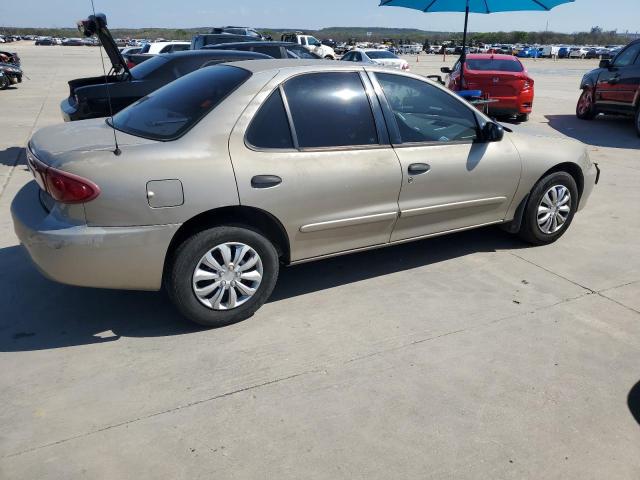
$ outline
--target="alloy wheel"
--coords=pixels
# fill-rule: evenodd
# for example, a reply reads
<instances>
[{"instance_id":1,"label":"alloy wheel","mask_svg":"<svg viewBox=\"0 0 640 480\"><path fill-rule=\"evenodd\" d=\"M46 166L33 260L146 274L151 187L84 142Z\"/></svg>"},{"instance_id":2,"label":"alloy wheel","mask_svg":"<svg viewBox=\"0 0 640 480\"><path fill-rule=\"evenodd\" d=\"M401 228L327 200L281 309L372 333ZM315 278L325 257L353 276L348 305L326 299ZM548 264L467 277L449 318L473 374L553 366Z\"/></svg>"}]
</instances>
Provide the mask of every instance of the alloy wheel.
<instances>
[{"instance_id":1,"label":"alloy wheel","mask_svg":"<svg viewBox=\"0 0 640 480\"><path fill-rule=\"evenodd\" d=\"M219 245L208 251L200 260L195 267L192 278L192 284L193 290L199 302L208 308L215 310L230 310L240 306L250 300L259 288L263 275L263 267L261 258L253 248L243 243L235 242L228 242Z\"/></svg>"},{"instance_id":2,"label":"alloy wheel","mask_svg":"<svg viewBox=\"0 0 640 480\"><path fill-rule=\"evenodd\" d=\"M581 115L586 115L592 107L593 95L591 89L585 89L580 97L578 104L578 113Z\"/></svg>"},{"instance_id":3,"label":"alloy wheel","mask_svg":"<svg viewBox=\"0 0 640 480\"><path fill-rule=\"evenodd\" d=\"M538 206L537 215L537 223L540 230L545 234L552 234L560 230L565 224L571 212L571 195L569 189L563 185L554 185L548 189L542 198Z\"/></svg>"}]
</instances>

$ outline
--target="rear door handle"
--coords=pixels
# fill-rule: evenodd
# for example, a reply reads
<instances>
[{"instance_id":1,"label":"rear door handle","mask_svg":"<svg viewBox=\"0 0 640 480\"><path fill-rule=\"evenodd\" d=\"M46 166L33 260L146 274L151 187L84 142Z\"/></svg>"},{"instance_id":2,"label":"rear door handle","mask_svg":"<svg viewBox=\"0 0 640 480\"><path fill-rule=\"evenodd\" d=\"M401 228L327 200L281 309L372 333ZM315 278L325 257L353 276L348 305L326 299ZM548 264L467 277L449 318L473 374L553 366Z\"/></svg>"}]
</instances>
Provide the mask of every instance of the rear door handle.
<instances>
[{"instance_id":1,"label":"rear door handle","mask_svg":"<svg viewBox=\"0 0 640 480\"><path fill-rule=\"evenodd\" d=\"M256 175L251 180L251 186L258 189L275 187L280 184L282 180L279 176L273 175Z\"/></svg>"},{"instance_id":2,"label":"rear door handle","mask_svg":"<svg viewBox=\"0 0 640 480\"><path fill-rule=\"evenodd\" d=\"M426 173L430 170L430 165L425 163L414 163L409 165L408 169L408 173L411 175L418 175Z\"/></svg>"}]
</instances>

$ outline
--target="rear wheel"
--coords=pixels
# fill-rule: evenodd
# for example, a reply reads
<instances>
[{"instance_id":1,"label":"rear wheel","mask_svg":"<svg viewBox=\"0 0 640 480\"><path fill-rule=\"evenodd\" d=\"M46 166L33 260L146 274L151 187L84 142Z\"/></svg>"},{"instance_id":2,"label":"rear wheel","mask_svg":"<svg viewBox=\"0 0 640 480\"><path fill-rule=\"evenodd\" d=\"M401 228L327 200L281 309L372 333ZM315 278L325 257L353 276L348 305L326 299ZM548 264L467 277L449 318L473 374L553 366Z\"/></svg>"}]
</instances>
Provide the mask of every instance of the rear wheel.
<instances>
[{"instance_id":1,"label":"rear wheel","mask_svg":"<svg viewBox=\"0 0 640 480\"><path fill-rule=\"evenodd\" d=\"M334 60L334 58L332 56L328 55L324 57L324 59L329 60Z\"/></svg>"},{"instance_id":2,"label":"rear wheel","mask_svg":"<svg viewBox=\"0 0 640 480\"><path fill-rule=\"evenodd\" d=\"M197 233L181 244L172 255L165 278L165 289L172 301L183 315L192 321L205 326L216 327L228 325L245 319L253 315L265 302L272 292L278 277L279 261L275 247L261 234L248 228L229 226L220 226Z\"/></svg>"},{"instance_id":3,"label":"rear wheel","mask_svg":"<svg viewBox=\"0 0 640 480\"><path fill-rule=\"evenodd\" d=\"M7 76L6 75L2 75L1 77L0 75L0 90L2 90L6 89L10 86L10 82Z\"/></svg>"},{"instance_id":4,"label":"rear wheel","mask_svg":"<svg viewBox=\"0 0 640 480\"><path fill-rule=\"evenodd\" d=\"M576 108L576 115L579 119L588 120L592 120L596 115L595 111L593 94L593 90L590 88L584 88L579 98Z\"/></svg>"},{"instance_id":5,"label":"rear wheel","mask_svg":"<svg viewBox=\"0 0 640 480\"><path fill-rule=\"evenodd\" d=\"M548 244L554 242L563 235L570 225L578 205L578 190L574 178L566 172L555 172L543 178L534 186L526 206L519 235L523 240L536 245Z\"/></svg>"},{"instance_id":6,"label":"rear wheel","mask_svg":"<svg viewBox=\"0 0 640 480\"><path fill-rule=\"evenodd\" d=\"M523 114L517 114L516 117L516 121L521 122L527 122L529 119L529 114L525 113L521 113Z\"/></svg>"},{"instance_id":7,"label":"rear wheel","mask_svg":"<svg viewBox=\"0 0 640 480\"><path fill-rule=\"evenodd\" d=\"M637 135L640 136L640 105L639 105L636 111L635 120L635 126Z\"/></svg>"}]
</instances>

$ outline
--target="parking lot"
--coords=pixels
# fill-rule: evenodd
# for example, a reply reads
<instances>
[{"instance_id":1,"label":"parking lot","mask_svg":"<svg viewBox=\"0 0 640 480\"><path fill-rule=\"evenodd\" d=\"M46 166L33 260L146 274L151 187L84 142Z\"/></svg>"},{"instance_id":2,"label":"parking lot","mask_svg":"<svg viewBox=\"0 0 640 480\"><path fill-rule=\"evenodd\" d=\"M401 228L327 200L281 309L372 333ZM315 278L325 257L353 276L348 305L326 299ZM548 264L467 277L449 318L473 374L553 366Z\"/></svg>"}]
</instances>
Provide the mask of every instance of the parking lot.
<instances>
[{"instance_id":1,"label":"parking lot","mask_svg":"<svg viewBox=\"0 0 640 480\"><path fill-rule=\"evenodd\" d=\"M68 79L102 74L100 49L85 47L34 47L31 42L12 43L29 78L0 96L0 479L61 478L267 478L640 479L640 217L640 142L629 119L601 117L591 122L577 120L574 113L581 75L597 66L598 60L523 60L536 83L536 99L529 123L511 126L540 136L540 149L545 149L544 136L567 137L585 142L603 174L587 205L558 243L534 248L493 227L285 268L271 300L249 320L222 329L202 330L181 319L162 293L95 290L60 285L42 278L16 241L9 210L14 195L31 177L24 164L24 146L35 129L62 122L58 104L68 93ZM454 56L406 56L414 73L433 74L454 62Z\"/></svg>"}]
</instances>

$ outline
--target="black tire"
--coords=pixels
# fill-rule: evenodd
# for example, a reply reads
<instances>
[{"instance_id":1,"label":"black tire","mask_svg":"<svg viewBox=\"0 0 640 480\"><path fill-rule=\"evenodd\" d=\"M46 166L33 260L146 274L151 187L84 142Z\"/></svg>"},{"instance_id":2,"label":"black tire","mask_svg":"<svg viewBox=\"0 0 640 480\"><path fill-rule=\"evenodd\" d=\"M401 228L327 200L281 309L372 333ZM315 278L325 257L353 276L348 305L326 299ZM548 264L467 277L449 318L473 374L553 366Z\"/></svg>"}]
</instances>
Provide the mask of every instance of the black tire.
<instances>
[{"instance_id":1,"label":"black tire","mask_svg":"<svg viewBox=\"0 0 640 480\"><path fill-rule=\"evenodd\" d=\"M562 236L569 227L572 221L578 206L579 198L577 186L573 177L566 172L561 171L552 173L539 180L532 190L529 197L523 216L522 224L518 235L524 240L535 245L542 245L552 243ZM538 225L538 208L541 202L542 198L550 188L557 185L562 185L568 189L571 197L570 202L570 209L566 221L559 230L553 233L544 233Z\"/></svg>"},{"instance_id":2,"label":"black tire","mask_svg":"<svg viewBox=\"0 0 640 480\"><path fill-rule=\"evenodd\" d=\"M0 77L0 90L4 90L8 88L10 86L10 82L8 78L4 75Z\"/></svg>"},{"instance_id":3,"label":"black tire","mask_svg":"<svg viewBox=\"0 0 640 480\"><path fill-rule=\"evenodd\" d=\"M272 243L261 234L247 227L229 226L219 226L202 231L190 237L177 247L171 255L165 275L164 287L169 297L182 315L193 322L209 327L219 327L229 325L251 317L269 298L277 281L279 270L279 260L277 252ZM259 256L262 263L262 278L256 292L243 304L235 308L227 310L215 310L204 305L199 301L193 289L192 280L194 271L199 262L206 253L218 245L230 242L240 242L254 249Z\"/></svg>"},{"instance_id":4,"label":"black tire","mask_svg":"<svg viewBox=\"0 0 640 480\"><path fill-rule=\"evenodd\" d=\"M523 114L517 114L516 117L516 121L519 122L527 122L529 119L529 114L525 113Z\"/></svg>"},{"instance_id":5,"label":"black tire","mask_svg":"<svg viewBox=\"0 0 640 480\"><path fill-rule=\"evenodd\" d=\"M324 59L329 60L334 60L334 57L333 57L329 55L328 55L324 57Z\"/></svg>"},{"instance_id":6,"label":"black tire","mask_svg":"<svg viewBox=\"0 0 640 480\"><path fill-rule=\"evenodd\" d=\"M593 98L593 89L589 88L585 88L582 92L577 103L576 108L576 114L577 118L584 120L591 120L596 117L596 113Z\"/></svg>"},{"instance_id":7,"label":"black tire","mask_svg":"<svg viewBox=\"0 0 640 480\"><path fill-rule=\"evenodd\" d=\"M640 137L640 105L639 105L636 111L635 118L635 127L637 135Z\"/></svg>"}]
</instances>

